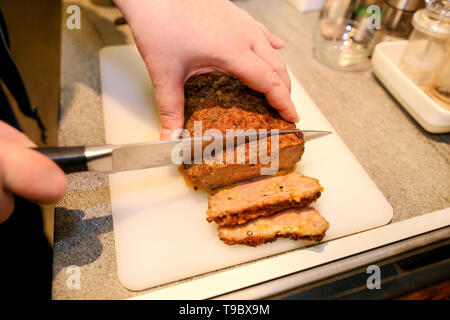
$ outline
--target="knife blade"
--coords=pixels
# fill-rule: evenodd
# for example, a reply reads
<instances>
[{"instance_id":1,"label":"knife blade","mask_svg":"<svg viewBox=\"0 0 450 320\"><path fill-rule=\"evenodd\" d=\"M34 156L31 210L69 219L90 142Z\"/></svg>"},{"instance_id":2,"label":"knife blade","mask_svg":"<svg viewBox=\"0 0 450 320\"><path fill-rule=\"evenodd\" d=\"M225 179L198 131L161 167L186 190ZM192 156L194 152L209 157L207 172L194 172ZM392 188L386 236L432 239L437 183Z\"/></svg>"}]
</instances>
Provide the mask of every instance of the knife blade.
<instances>
[{"instance_id":1,"label":"knife blade","mask_svg":"<svg viewBox=\"0 0 450 320\"><path fill-rule=\"evenodd\" d=\"M56 162L66 173L85 171L97 171L109 173L150 168L185 163L192 163L191 161L199 160L197 155L202 156L201 150L205 146L204 142L212 142L216 139L222 139L222 145L225 146L228 141L237 146L243 143L257 139L263 139L269 136L273 136L296 133L303 133L304 141L310 141L327 135L332 133L328 131L304 130L295 129L297 130L263 130L251 132L243 132L214 136L207 136L170 140L158 141L142 143L122 145L111 145L113 144L90 146L58 147L40 147L34 148ZM184 150L185 154L181 156L181 162L174 162L174 158L180 159L180 150ZM193 152L197 149L200 148L200 152Z\"/></svg>"}]
</instances>

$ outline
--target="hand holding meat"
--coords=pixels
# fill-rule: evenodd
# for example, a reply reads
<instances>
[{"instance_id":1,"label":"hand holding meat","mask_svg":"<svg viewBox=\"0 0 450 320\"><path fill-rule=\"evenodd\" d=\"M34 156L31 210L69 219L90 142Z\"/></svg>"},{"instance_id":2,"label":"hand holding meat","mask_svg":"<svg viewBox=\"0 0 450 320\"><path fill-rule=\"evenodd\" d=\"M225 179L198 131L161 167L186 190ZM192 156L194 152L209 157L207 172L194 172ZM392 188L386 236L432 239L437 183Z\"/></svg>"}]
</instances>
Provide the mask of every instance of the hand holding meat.
<instances>
[{"instance_id":1,"label":"hand holding meat","mask_svg":"<svg viewBox=\"0 0 450 320\"><path fill-rule=\"evenodd\" d=\"M63 172L55 163L43 155L29 148L35 146L33 142L26 136L4 122L0 121L0 223L8 219L14 208L14 201L13 194L17 195L42 204L46 204L54 202L60 199L64 195L66 188L66 178Z\"/></svg>"},{"instance_id":2,"label":"hand holding meat","mask_svg":"<svg viewBox=\"0 0 450 320\"><path fill-rule=\"evenodd\" d=\"M183 127L184 117L183 109L184 105L183 83L192 75L214 70L227 72L237 77L254 90L264 93L269 103L287 120L294 122L299 120L290 96L290 80L284 63L275 50L283 47L283 42L268 32L266 28L228 0L203 0L187 1L173 0L159 1L137 0L132 1L114 0L125 16L133 32L136 44L146 64L152 79L160 112L161 124L161 138L165 139L170 137L172 131Z\"/></svg>"}]
</instances>

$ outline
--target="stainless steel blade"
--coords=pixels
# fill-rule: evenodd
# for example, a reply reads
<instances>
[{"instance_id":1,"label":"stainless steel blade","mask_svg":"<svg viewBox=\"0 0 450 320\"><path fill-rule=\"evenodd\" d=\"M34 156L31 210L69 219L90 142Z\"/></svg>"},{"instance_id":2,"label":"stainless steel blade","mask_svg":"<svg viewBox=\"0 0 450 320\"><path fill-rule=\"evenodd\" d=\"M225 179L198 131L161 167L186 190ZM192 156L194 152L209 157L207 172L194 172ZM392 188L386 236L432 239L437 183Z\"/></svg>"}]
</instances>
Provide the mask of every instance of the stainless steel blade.
<instances>
[{"instance_id":1,"label":"stainless steel blade","mask_svg":"<svg viewBox=\"0 0 450 320\"><path fill-rule=\"evenodd\" d=\"M245 137L249 139L262 138L272 135L282 135L292 133L303 132L305 141L310 141L327 135L332 132L325 131L305 130L278 130L280 131L256 132L244 132L218 136L202 137L196 137L192 138L171 140L137 144L114 146L112 153L113 172L143 169L183 163L194 163L195 159L193 150L198 147L202 149L202 143L206 141L212 141L215 139L223 139L223 147L227 139L232 139L241 137ZM237 139L235 146L245 142L245 139ZM195 152L195 156L201 157L203 152ZM188 151L182 159L182 155L181 150Z\"/></svg>"},{"instance_id":2,"label":"stainless steel blade","mask_svg":"<svg viewBox=\"0 0 450 320\"><path fill-rule=\"evenodd\" d=\"M305 142L306 142L319 138L323 137L332 133L333 132L328 131L324 131L308 130L302 130Z\"/></svg>"},{"instance_id":3,"label":"stainless steel blade","mask_svg":"<svg viewBox=\"0 0 450 320\"><path fill-rule=\"evenodd\" d=\"M129 145L123 146L119 146L114 149L112 154L113 166L114 171L124 171L158 167L174 164L171 157L173 149L182 142L177 140L172 141L163 141L148 143Z\"/></svg>"}]
</instances>

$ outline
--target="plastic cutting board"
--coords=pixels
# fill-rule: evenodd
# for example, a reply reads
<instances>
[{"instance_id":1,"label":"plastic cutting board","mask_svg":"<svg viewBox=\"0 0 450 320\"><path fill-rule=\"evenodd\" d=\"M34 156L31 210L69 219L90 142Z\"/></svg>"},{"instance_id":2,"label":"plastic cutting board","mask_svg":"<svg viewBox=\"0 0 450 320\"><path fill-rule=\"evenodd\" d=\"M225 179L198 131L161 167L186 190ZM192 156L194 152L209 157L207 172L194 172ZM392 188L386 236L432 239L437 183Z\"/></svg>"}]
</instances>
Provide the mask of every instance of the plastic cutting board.
<instances>
[{"instance_id":1,"label":"plastic cutting board","mask_svg":"<svg viewBox=\"0 0 450 320\"><path fill-rule=\"evenodd\" d=\"M189 188L175 166L164 167L110 174L110 187L118 276L125 287L132 290L140 290L172 282L303 247L313 243L283 239L254 248L243 246L228 246L217 238L216 224L206 222L207 193ZM313 206L329 221L330 227L323 242L387 224L392 219L392 208L385 198L337 134L335 133L306 144L305 154L296 169L309 176L319 179L324 189L322 196ZM104 47L99 53L104 114L106 143L118 144L137 143L159 139L159 118L151 82L143 61L134 45ZM303 129L334 130L296 79L292 76L292 98L301 118L299 127Z\"/></svg>"}]
</instances>

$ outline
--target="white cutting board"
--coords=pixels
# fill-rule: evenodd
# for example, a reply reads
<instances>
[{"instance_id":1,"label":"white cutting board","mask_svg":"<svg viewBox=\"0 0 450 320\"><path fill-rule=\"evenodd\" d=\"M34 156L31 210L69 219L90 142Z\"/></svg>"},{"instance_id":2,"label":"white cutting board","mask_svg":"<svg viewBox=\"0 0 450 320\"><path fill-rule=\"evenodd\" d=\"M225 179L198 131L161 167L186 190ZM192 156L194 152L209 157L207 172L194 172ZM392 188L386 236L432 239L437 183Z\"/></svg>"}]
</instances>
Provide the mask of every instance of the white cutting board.
<instances>
[{"instance_id":1,"label":"white cutting board","mask_svg":"<svg viewBox=\"0 0 450 320\"><path fill-rule=\"evenodd\" d=\"M217 238L216 224L206 222L207 194L202 191L195 191L187 186L175 166L164 167L110 174L110 186L118 275L124 286L132 290L141 290L217 270L302 247L312 243L284 239L254 248L243 246L228 246ZM313 205L331 224L323 241L329 240L377 227L388 223L392 218L392 208L385 198L340 138L335 134L307 143L304 155L297 168L300 172L319 179L324 188L323 196ZM136 143L159 139L159 119L152 86L144 63L134 45L104 47L100 52L100 64L106 143L119 144ZM292 99L301 118L299 127L303 129L334 130L295 78L292 76Z\"/></svg>"}]
</instances>

